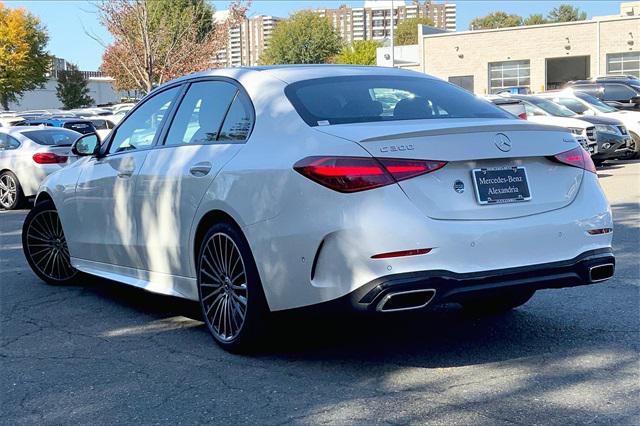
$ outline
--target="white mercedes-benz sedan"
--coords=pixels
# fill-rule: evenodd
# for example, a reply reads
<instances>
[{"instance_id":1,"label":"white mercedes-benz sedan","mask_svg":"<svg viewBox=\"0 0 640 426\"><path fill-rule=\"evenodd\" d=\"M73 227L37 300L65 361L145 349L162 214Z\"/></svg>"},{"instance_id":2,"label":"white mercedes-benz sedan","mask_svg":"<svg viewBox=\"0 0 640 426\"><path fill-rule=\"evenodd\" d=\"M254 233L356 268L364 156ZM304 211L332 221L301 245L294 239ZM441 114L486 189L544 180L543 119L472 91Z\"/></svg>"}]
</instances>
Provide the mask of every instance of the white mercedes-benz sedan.
<instances>
[{"instance_id":1,"label":"white mercedes-benz sedan","mask_svg":"<svg viewBox=\"0 0 640 426\"><path fill-rule=\"evenodd\" d=\"M34 126L13 127L0 128L0 210L11 210L21 207L27 199L35 196L42 181L46 176L64 167L74 160L70 157L71 145L81 134L69 129Z\"/></svg>"},{"instance_id":2,"label":"white mercedes-benz sedan","mask_svg":"<svg viewBox=\"0 0 640 426\"><path fill-rule=\"evenodd\" d=\"M421 74L389 68L345 66L276 66L216 70L187 76L158 87L140 102L100 145L95 135L83 135L71 149L81 159L46 179L24 224L23 243L26 258L37 275L50 284L67 284L83 273L100 276L155 292L198 301L209 330L219 344L230 351L246 350L262 336L269 313L293 308L347 305L353 309L382 313L416 309L451 301L479 311L502 311L524 304L536 290L596 283L612 277L615 261L612 251L612 216L590 158L568 130L523 121L447 82Z\"/></svg>"}]
</instances>

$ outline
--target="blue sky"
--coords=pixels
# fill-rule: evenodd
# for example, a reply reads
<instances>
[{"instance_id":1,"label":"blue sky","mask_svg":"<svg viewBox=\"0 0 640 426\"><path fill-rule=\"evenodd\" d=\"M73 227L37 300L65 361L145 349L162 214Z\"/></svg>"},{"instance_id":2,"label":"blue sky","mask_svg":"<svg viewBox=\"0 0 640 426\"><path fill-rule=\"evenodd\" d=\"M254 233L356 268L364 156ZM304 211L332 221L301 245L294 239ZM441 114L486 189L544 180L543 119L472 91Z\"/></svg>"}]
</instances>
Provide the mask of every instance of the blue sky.
<instances>
[{"instance_id":1,"label":"blue sky","mask_svg":"<svg viewBox=\"0 0 640 426\"><path fill-rule=\"evenodd\" d=\"M84 70L95 70L100 66L103 49L101 45L88 36L87 31L105 42L111 41L108 32L99 24L94 4L86 0L60 1L49 0L39 1L20 1L10 0L4 2L10 7L23 7L39 17L48 28L50 37L49 48L51 53L77 64ZM484 15L496 10L500 10L525 16L534 13L544 13L562 3L569 3L587 12L589 18L593 16L618 14L620 1L490 1L465 0L453 2L457 4L457 30L466 30L470 21L475 17ZM364 1L335 0L305 1L273 0L254 0L248 14L266 14L285 17L296 10L308 8L336 8L343 4L357 7L362 5ZM212 1L218 11L226 8L229 1Z\"/></svg>"}]
</instances>

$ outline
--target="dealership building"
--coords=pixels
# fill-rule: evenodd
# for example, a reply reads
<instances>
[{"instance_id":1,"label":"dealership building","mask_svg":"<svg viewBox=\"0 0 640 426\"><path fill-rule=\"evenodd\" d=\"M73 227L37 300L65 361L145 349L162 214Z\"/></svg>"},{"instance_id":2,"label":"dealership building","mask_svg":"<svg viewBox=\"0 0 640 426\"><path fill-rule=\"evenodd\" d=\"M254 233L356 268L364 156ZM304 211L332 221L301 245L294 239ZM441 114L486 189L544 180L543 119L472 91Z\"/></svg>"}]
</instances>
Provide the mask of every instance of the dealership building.
<instances>
[{"instance_id":1,"label":"dealership building","mask_svg":"<svg viewBox=\"0 0 640 426\"><path fill-rule=\"evenodd\" d=\"M395 50L394 65L427 73L450 81L478 94L494 93L508 87L523 86L535 92L559 88L567 81L608 74L619 74L640 76L640 2L622 4L620 15L598 17L584 21L505 28L501 29L448 32L432 27L419 26L418 46L398 46ZM391 65L390 48L380 48L378 52L378 65Z\"/></svg>"}]
</instances>

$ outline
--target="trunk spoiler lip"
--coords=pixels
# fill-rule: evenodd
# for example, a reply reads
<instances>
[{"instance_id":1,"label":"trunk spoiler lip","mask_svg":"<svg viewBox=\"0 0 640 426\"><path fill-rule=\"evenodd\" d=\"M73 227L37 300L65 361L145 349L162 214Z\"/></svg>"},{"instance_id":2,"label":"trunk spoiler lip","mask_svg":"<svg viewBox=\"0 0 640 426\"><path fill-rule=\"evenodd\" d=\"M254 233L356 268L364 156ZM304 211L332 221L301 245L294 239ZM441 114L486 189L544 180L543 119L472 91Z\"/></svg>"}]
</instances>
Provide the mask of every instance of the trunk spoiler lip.
<instances>
[{"instance_id":1,"label":"trunk spoiler lip","mask_svg":"<svg viewBox=\"0 0 640 426\"><path fill-rule=\"evenodd\" d=\"M559 126L539 124L537 123L516 123L512 124L502 124L474 125L421 130L396 133L391 133L387 135L378 136L357 140L359 138L347 137L335 134L331 132L316 128L319 131L323 133L362 143L412 138L458 134L475 133L486 133L493 132L498 133L508 131L540 131L570 133L569 130Z\"/></svg>"}]
</instances>

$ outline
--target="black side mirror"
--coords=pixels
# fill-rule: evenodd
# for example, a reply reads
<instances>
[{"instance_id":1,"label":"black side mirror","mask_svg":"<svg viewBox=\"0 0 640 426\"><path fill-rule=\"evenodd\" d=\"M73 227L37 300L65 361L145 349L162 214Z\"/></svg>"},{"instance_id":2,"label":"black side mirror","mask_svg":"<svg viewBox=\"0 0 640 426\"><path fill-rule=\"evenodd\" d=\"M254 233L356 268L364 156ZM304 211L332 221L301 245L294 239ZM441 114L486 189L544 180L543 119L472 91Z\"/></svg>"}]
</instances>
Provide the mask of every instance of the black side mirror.
<instances>
[{"instance_id":1,"label":"black side mirror","mask_svg":"<svg viewBox=\"0 0 640 426\"><path fill-rule=\"evenodd\" d=\"M636 105L636 107L640 106L640 96L635 96L630 99L630 101L631 103Z\"/></svg>"},{"instance_id":2,"label":"black side mirror","mask_svg":"<svg viewBox=\"0 0 640 426\"><path fill-rule=\"evenodd\" d=\"M79 156L94 156L98 154L100 149L100 139L96 133L88 133L78 138L73 144L71 150L74 155Z\"/></svg>"}]
</instances>

